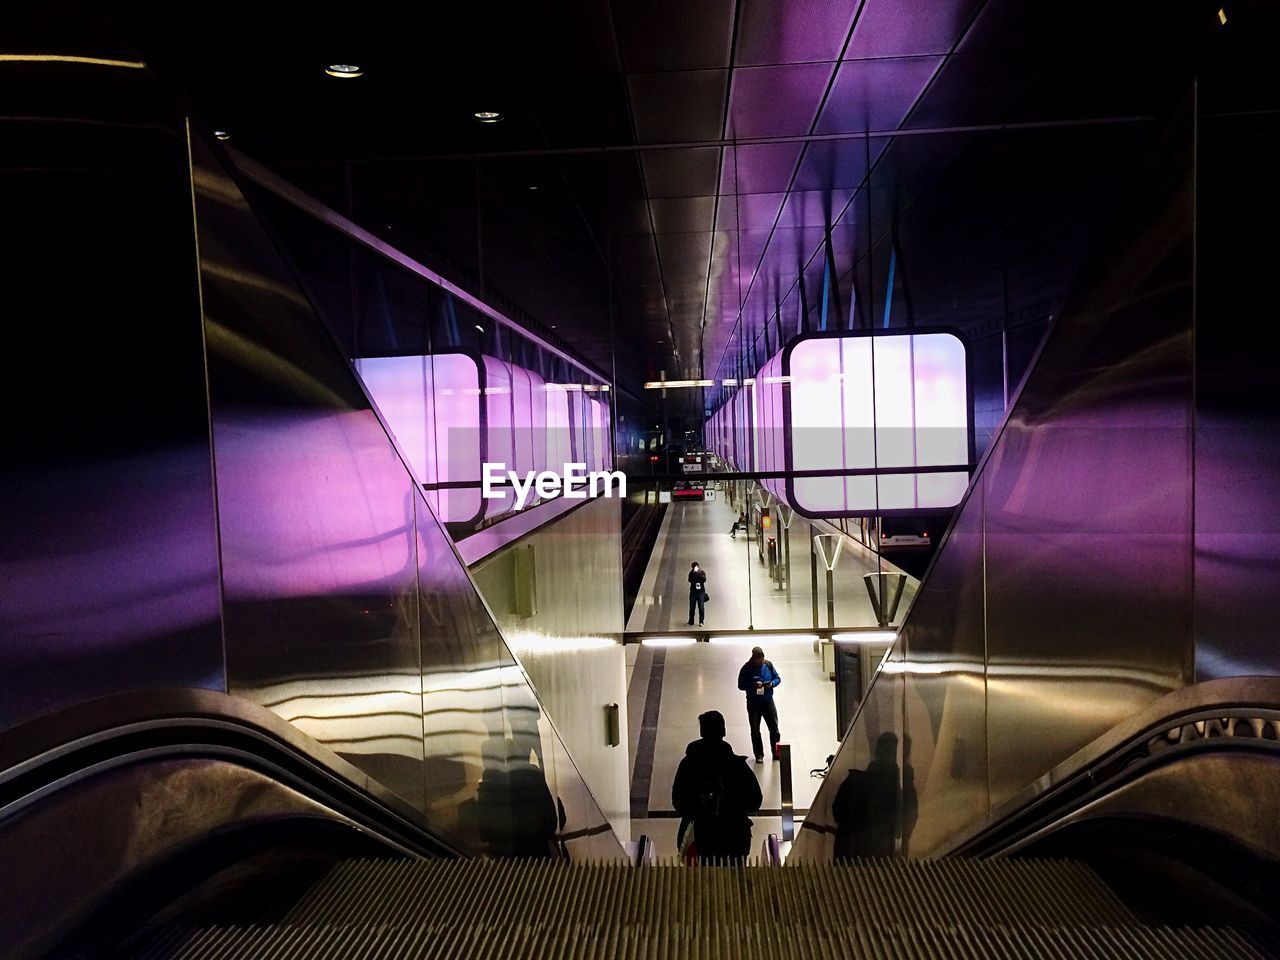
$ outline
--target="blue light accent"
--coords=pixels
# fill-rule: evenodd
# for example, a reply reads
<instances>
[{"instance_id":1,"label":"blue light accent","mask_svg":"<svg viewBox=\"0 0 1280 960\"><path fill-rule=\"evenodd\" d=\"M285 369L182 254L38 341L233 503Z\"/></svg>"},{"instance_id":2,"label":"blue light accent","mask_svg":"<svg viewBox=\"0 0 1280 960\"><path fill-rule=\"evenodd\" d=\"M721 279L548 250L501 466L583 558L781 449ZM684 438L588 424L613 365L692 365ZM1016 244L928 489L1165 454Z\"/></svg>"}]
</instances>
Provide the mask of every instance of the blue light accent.
<instances>
[{"instance_id":1,"label":"blue light accent","mask_svg":"<svg viewBox=\"0 0 1280 960\"><path fill-rule=\"evenodd\" d=\"M896 268L896 248L891 251L891 257L889 266L887 286L886 290L882 326L887 329L890 325L890 321L894 280Z\"/></svg>"}]
</instances>

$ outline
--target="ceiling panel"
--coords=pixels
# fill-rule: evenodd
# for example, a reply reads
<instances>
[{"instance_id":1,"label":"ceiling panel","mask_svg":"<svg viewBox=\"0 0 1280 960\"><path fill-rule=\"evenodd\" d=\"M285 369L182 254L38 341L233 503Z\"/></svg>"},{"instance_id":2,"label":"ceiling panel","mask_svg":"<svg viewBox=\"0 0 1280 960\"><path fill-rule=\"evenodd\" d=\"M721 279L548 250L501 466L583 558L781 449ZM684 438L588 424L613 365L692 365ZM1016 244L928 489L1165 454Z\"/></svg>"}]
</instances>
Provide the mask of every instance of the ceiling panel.
<instances>
[{"instance_id":1,"label":"ceiling panel","mask_svg":"<svg viewBox=\"0 0 1280 960\"><path fill-rule=\"evenodd\" d=\"M735 68L733 74L729 126L729 135L740 138L765 137L808 134L835 65L828 63L808 63L777 66Z\"/></svg>"},{"instance_id":2,"label":"ceiling panel","mask_svg":"<svg viewBox=\"0 0 1280 960\"><path fill-rule=\"evenodd\" d=\"M628 79L637 138L642 143L673 143L716 139L720 137L723 125L725 87L728 70L700 70L659 73L631 74Z\"/></svg>"},{"instance_id":3,"label":"ceiling panel","mask_svg":"<svg viewBox=\"0 0 1280 960\"><path fill-rule=\"evenodd\" d=\"M651 200L649 205L652 214L653 230L658 233L707 232L713 228L716 198L712 196L681 198L656 198Z\"/></svg>"},{"instance_id":4,"label":"ceiling panel","mask_svg":"<svg viewBox=\"0 0 1280 960\"><path fill-rule=\"evenodd\" d=\"M705 271L711 249L712 236L710 232L698 233L660 234L656 237L665 281L670 285L678 280L682 273L690 272L694 270Z\"/></svg>"},{"instance_id":5,"label":"ceiling panel","mask_svg":"<svg viewBox=\"0 0 1280 960\"><path fill-rule=\"evenodd\" d=\"M723 68L729 65L729 43L732 30L733 0L614 0L612 7L625 68L630 72L646 72Z\"/></svg>"},{"instance_id":6,"label":"ceiling panel","mask_svg":"<svg viewBox=\"0 0 1280 960\"><path fill-rule=\"evenodd\" d=\"M941 56L850 61L842 64L816 129L820 133L846 133L896 129L942 62Z\"/></svg>"},{"instance_id":7,"label":"ceiling panel","mask_svg":"<svg viewBox=\"0 0 1280 960\"><path fill-rule=\"evenodd\" d=\"M804 190L857 187L866 175L868 152L873 163L887 141L875 138L869 145L866 139L860 137L843 140L812 141L807 145L795 181L795 189Z\"/></svg>"},{"instance_id":8,"label":"ceiling panel","mask_svg":"<svg viewBox=\"0 0 1280 960\"><path fill-rule=\"evenodd\" d=\"M722 194L743 193L769 193L786 191L790 185L797 161L803 150L803 144L798 142L742 145L725 149L721 166L720 189Z\"/></svg>"},{"instance_id":9,"label":"ceiling panel","mask_svg":"<svg viewBox=\"0 0 1280 960\"><path fill-rule=\"evenodd\" d=\"M722 150L718 147L642 151L640 159L649 196L657 198L714 195L717 191L717 187Z\"/></svg>"},{"instance_id":10,"label":"ceiling panel","mask_svg":"<svg viewBox=\"0 0 1280 960\"><path fill-rule=\"evenodd\" d=\"M894 57L949 53L985 0L933 0L929 2L904 4L899 0L867 0L860 14L845 59Z\"/></svg>"},{"instance_id":11,"label":"ceiling panel","mask_svg":"<svg viewBox=\"0 0 1280 960\"><path fill-rule=\"evenodd\" d=\"M741 0L738 42L735 63L742 66L808 62L838 59L860 0Z\"/></svg>"},{"instance_id":12,"label":"ceiling panel","mask_svg":"<svg viewBox=\"0 0 1280 960\"><path fill-rule=\"evenodd\" d=\"M853 189L843 188L834 190L808 191L793 191L788 194L778 221L778 229L795 229L815 227L825 231L826 226L832 223L852 197Z\"/></svg>"}]
</instances>

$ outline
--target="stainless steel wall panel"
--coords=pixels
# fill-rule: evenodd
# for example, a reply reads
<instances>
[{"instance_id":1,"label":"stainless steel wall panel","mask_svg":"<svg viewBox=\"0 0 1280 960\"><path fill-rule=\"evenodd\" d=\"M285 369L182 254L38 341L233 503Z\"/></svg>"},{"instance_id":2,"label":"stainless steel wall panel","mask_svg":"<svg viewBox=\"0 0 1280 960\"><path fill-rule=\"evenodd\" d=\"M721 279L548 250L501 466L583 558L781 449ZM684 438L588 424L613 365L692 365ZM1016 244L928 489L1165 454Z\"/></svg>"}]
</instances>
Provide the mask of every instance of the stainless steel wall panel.
<instances>
[{"instance_id":1,"label":"stainless steel wall panel","mask_svg":"<svg viewBox=\"0 0 1280 960\"><path fill-rule=\"evenodd\" d=\"M900 645L889 652L827 774L826 780L813 802L788 858L799 860L821 860L894 856L900 855L905 814L913 828L915 791L910 774L904 782L903 752L904 678L909 666Z\"/></svg>"},{"instance_id":2,"label":"stainless steel wall panel","mask_svg":"<svg viewBox=\"0 0 1280 960\"><path fill-rule=\"evenodd\" d=\"M167 103L147 71L121 66L59 62L0 62L0 200L7 243L0 261L6 375L0 378L5 440L0 462L0 728L90 698L131 690L181 686L222 689L223 675L211 463L184 118Z\"/></svg>"},{"instance_id":3,"label":"stainless steel wall panel","mask_svg":"<svg viewBox=\"0 0 1280 960\"><path fill-rule=\"evenodd\" d=\"M414 498L411 481L337 346L327 335L233 181L222 170L206 146L193 144L202 291L206 322L222 559L228 691L267 706L420 808L424 802L421 675L418 646Z\"/></svg>"},{"instance_id":4,"label":"stainless steel wall panel","mask_svg":"<svg viewBox=\"0 0 1280 960\"><path fill-rule=\"evenodd\" d=\"M962 827L986 815L989 810L987 747L987 694L985 660L985 596L983 574L982 488L977 489L951 532L946 553L940 555L926 583L922 586L902 633L909 664L904 673L904 713L906 732L903 746L904 800L903 852L911 856L927 856L934 847ZM914 786L915 811L913 816L909 786Z\"/></svg>"},{"instance_id":5,"label":"stainless steel wall panel","mask_svg":"<svg viewBox=\"0 0 1280 960\"><path fill-rule=\"evenodd\" d=\"M620 523L621 500L603 497L586 503L477 565L473 572L477 584L502 627L505 638L531 680L540 701L594 796L621 837L629 834L629 772L626 746L610 747L604 737L604 706L609 703L626 704L625 654L618 640L623 628L622 616ZM520 551L531 565L536 607L531 615L521 608L516 589L517 576L516 556ZM624 715L621 743L627 743Z\"/></svg>"},{"instance_id":6,"label":"stainless steel wall panel","mask_svg":"<svg viewBox=\"0 0 1280 960\"><path fill-rule=\"evenodd\" d=\"M418 610L423 678L422 728L424 737L426 809L434 824L463 848L482 849L495 814L478 809L481 798L479 786L486 773L486 744L495 739L501 740L504 723L499 635L423 497L418 496L416 513L419 601ZM487 762L502 775L505 768L494 756Z\"/></svg>"},{"instance_id":7,"label":"stainless steel wall panel","mask_svg":"<svg viewBox=\"0 0 1280 960\"><path fill-rule=\"evenodd\" d=\"M1125 257L1097 264L1082 276L1069 321L1055 329L984 471L991 804L996 806L1051 767L1150 701L1192 679L1191 596L1192 205L1189 172L1177 151L1164 163L1160 178L1137 193L1119 227L1132 237Z\"/></svg>"},{"instance_id":8,"label":"stainless steel wall panel","mask_svg":"<svg viewBox=\"0 0 1280 960\"><path fill-rule=\"evenodd\" d=\"M1223 116L1211 103L1201 111L1218 114L1200 123L1197 158L1196 507L1196 667L1198 679L1280 673L1275 617L1280 607L1280 454L1280 358L1262 342L1275 317L1274 266L1280 255L1275 225L1280 215L1280 194L1273 174L1280 162L1280 94L1274 84L1258 84L1249 79L1262 58L1241 56L1241 47L1227 46L1218 51L1219 61L1206 83L1205 96L1221 102L1225 95L1257 98L1257 106L1271 109ZM1261 43L1265 33L1248 32L1229 38L1233 45Z\"/></svg>"},{"instance_id":9,"label":"stainless steel wall panel","mask_svg":"<svg viewBox=\"0 0 1280 960\"><path fill-rule=\"evenodd\" d=\"M1193 361L1192 136L1189 107L1170 125L1152 163L1116 215L1092 261L1078 276L1075 295L1049 338L972 483L887 660L813 805L792 854L806 860L840 852L840 809L861 810L878 795L888 797L888 771L897 771L897 807L893 844L883 828L866 839L876 853L928 856L1122 720L1175 688L1193 682Z\"/></svg>"}]
</instances>

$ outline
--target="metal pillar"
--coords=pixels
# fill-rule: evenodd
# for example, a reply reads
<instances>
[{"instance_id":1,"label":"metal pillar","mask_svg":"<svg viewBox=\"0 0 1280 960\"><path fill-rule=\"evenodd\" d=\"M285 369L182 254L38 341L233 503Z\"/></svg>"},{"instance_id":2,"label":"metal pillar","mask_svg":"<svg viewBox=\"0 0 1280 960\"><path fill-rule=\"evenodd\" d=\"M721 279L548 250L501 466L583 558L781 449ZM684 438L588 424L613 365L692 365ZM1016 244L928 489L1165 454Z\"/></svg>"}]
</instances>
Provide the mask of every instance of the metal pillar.
<instances>
[{"instance_id":1,"label":"metal pillar","mask_svg":"<svg viewBox=\"0 0 1280 960\"><path fill-rule=\"evenodd\" d=\"M811 535L809 540L810 548L811 572L812 628L816 631L819 627L818 594L818 561L815 544L816 538ZM812 533L812 525L810 525L810 533Z\"/></svg>"}]
</instances>

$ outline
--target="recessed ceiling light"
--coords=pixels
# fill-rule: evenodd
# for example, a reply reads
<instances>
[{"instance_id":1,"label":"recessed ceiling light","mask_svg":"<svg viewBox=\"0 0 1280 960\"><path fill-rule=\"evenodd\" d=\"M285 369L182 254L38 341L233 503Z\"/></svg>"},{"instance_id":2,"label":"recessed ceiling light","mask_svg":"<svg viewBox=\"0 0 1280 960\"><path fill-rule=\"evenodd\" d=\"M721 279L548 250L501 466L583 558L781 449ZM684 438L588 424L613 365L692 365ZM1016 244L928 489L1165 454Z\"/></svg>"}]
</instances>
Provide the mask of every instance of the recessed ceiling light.
<instances>
[{"instance_id":1,"label":"recessed ceiling light","mask_svg":"<svg viewBox=\"0 0 1280 960\"><path fill-rule=\"evenodd\" d=\"M479 121L485 123L495 123L503 120L503 115L497 111L477 111L472 114Z\"/></svg>"},{"instance_id":2,"label":"recessed ceiling light","mask_svg":"<svg viewBox=\"0 0 1280 960\"><path fill-rule=\"evenodd\" d=\"M329 76L337 78L357 78L363 76L364 70L359 65L342 63L329 64L325 69L325 73Z\"/></svg>"},{"instance_id":3,"label":"recessed ceiling light","mask_svg":"<svg viewBox=\"0 0 1280 960\"><path fill-rule=\"evenodd\" d=\"M215 130L214 133L215 138L221 141L225 141L230 139L231 135L228 131L222 130Z\"/></svg>"}]
</instances>

